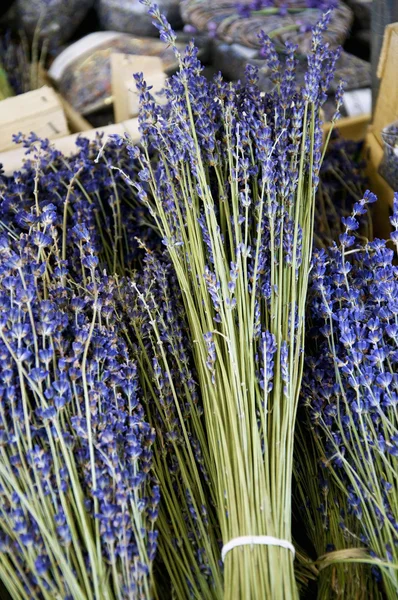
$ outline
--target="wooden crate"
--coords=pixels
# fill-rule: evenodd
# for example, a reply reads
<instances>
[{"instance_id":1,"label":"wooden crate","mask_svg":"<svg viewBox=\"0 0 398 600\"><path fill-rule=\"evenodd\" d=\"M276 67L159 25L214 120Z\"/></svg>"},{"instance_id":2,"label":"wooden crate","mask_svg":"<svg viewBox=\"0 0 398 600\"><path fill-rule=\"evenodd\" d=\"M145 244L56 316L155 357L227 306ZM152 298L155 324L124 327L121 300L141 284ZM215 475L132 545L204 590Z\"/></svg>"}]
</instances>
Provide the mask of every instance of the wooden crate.
<instances>
[{"instance_id":1,"label":"wooden crate","mask_svg":"<svg viewBox=\"0 0 398 600\"><path fill-rule=\"evenodd\" d=\"M166 77L162 60L156 56L141 56L118 53L112 53L111 59L112 93L114 110L115 122L119 123L138 116L139 110L139 97L137 92L133 74L139 72L143 72L147 84L152 87L151 93L154 94L164 88ZM157 97L158 102L165 102L166 98L164 97Z\"/></svg>"},{"instance_id":2,"label":"wooden crate","mask_svg":"<svg viewBox=\"0 0 398 600\"><path fill-rule=\"evenodd\" d=\"M40 137L54 139L65 136L69 133L67 123L62 105L54 90L47 86L16 96L8 98L0 102L0 151L10 150L14 147L12 136L20 132L24 134L28 135L33 131Z\"/></svg>"},{"instance_id":3,"label":"wooden crate","mask_svg":"<svg viewBox=\"0 0 398 600\"><path fill-rule=\"evenodd\" d=\"M51 87L54 91L62 107L71 133L75 133L87 131L93 128L89 122L58 92L55 82L50 77L45 69L39 64L38 71L38 77L41 85Z\"/></svg>"},{"instance_id":4,"label":"wooden crate","mask_svg":"<svg viewBox=\"0 0 398 600\"><path fill-rule=\"evenodd\" d=\"M378 202L374 206L373 215L375 235L381 237L388 238L391 230L389 219L394 193L392 189L378 171L383 155L383 148L381 132L384 127L398 119L398 22L386 27L384 39L377 74L381 80L379 93L374 112L373 122L366 135L364 152L367 163L367 176L369 180L369 187L378 197Z\"/></svg>"}]
</instances>

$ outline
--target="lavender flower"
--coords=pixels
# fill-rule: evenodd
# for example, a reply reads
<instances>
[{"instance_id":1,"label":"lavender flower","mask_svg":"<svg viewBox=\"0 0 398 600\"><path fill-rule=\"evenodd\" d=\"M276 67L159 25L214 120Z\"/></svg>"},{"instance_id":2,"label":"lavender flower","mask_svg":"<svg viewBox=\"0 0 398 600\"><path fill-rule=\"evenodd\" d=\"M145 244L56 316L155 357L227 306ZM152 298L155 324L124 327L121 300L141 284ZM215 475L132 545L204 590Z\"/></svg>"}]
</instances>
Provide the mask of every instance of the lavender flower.
<instances>
[{"instance_id":1,"label":"lavender flower","mask_svg":"<svg viewBox=\"0 0 398 600\"><path fill-rule=\"evenodd\" d=\"M0 227L5 231L11 225L24 232L36 221L33 208L36 184L42 223L50 225L51 219L56 219L56 226L61 226L67 213L69 227L64 227L65 245L74 251L79 262L81 252L74 246L73 239L77 232L74 226L83 226L102 263L109 265L109 271L123 273L138 265L143 255L142 244L151 250L161 245L151 224L147 209L141 203L137 204L131 183L136 177L137 165L133 157L112 139L107 140L104 147L101 137L92 142L80 137L77 142L78 153L71 157L66 157L52 147L48 140L39 140L33 135L28 138L16 137L27 149L27 159L21 172L15 173L13 177L0 179L0 193L2 216ZM69 266L73 269L73 259Z\"/></svg>"}]
</instances>

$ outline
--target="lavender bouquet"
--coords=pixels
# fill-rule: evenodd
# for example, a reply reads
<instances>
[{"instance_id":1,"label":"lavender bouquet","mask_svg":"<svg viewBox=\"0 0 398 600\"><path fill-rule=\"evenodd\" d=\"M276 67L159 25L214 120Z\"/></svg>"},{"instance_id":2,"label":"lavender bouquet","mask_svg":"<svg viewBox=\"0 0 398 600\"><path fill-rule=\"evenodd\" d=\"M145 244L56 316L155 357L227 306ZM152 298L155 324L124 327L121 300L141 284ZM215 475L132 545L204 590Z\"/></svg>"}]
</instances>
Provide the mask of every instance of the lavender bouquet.
<instances>
[{"instance_id":1,"label":"lavender bouquet","mask_svg":"<svg viewBox=\"0 0 398 600\"><path fill-rule=\"evenodd\" d=\"M153 596L152 562L156 551L158 534L155 524L158 512L159 488L152 475L154 431L146 420L142 406L136 365L122 335L113 303L115 280L100 273L97 249L84 222L70 226L70 197L75 180L64 181L66 202L56 204L40 198L39 187L49 187L50 181L41 179L40 168L46 164L35 155L36 170L31 189L17 173L14 182L3 182L0 254L0 350L1 354L0 387L0 577L14 599L95 599L149 598Z\"/></svg>"},{"instance_id":2,"label":"lavender bouquet","mask_svg":"<svg viewBox=\"0 0 398 600\"><path fill-rule=\"evenodd\" d=\"M258 90L256 69L248 67L246 84L236 86L225 83L220 76L209 82L202 76L194 45L189 45L183 57L176 50L174 33L156 8L151 9L163 39L174 48L181 68L170 80L165 91L169 101L165 110L157 106L141 75L136 76L141 102L140 118L143 150L128 146L128 151L140 164L139 183L133 183L139 197L152 214L177 277L188 324L188 334L204 412L208 451L203 456L209 483L209 492L221 530L225 598L298 597L293 570L294 549L291 544L291 489L293 432L303 364L304 316L312 242L314 202L322 156L322 133L318 110L324 101L337 55L322 44L322 33L328 22L327 14L315 29L305 87L297 92L294 82L295 46L286 44L286 65L283 69L268 38L263 36L262 43L273 69L275 89L266 96ZM154 149L157 159L150 158Z\"/></svg>"},{"instance_id":3,"label":"lavender bouquet","mask_svg":"<svg viewBox=\"0 0 398 600\"><path fill-rule=\"evenodd\" d=\"M324 468L326 458L313 437L308 435L309 422L303 406L299 412L296 428L294 475L295 482L294 493L298 530L305 531L312 547L312 560L317 570L317 595L318 599L349 598L360 600L381 598L381 592L368 564L361 563L343 563L344 557L349 559L362 554L360 538L360 523L354 515L347 513L344 493ZM328 248L338 241L345 228L340 218L350 216L355 202L360 202L366 189L365 163L361 155L361 143L343 139L336 133L332 137L324 157L316 200L314 242L319 247ZM307 310L306 354L317 353L317 327L313 328L311 310ZM372 221L369 214L358 215L358 234L372 238ZM304 369L302 388L303 405L306 399L306 388L313 386L313 374L310 369ZM340 526L343 514L348 531L355 534L350 536ZM331 557L338 557L342 562L330 562Z\"/></svg>"},{"instance_id":4,"label":"lavender bouquet","mask_svg":"<svg viewBox=\"0 0 398 600\"><path fill-rule=\"evenodd\" d=\"M23 170L2 182L2 228L19 234L25 230L24 215L34 212L36 195L40 212L50 205L57 214L57 230L62 241L61 255L65 255L69 269L76 269L76 286L82 278L79 257L70 249L75 247L74 232L83 224L90 241L90 247L98 262L97 269L116 274L107 298L121 340L125 341L129 357L137 363L136 381L141 387L140 399L151 425L156 432L151 469L160 487L161 497L157 519L159 568L157 582L162 595L165 587L172 588L178 597L222 598L222 571L219 560L220 555L219 528L209 496L203 456L207 451L200 398L192 367L191 355L185 332L186 326L181 301L181 295L170 265L159 253L159 237L145 207L137 204L130 181L136 179L137 169L134 159L114 140L89 142L84 139L79 139L79 150L74 157L65 157L47 142L32 136L26 139L16 136L26 146L28 153ZM139 596L132 592L132 599Z\"/></svg>"},{"instance_id":5,"label":"lavender bouquet","mask_svg":"<svg viewBox=\"0 0 398 600\"><path fill-rule=\"evenodd\" d=\"M343 219L345 230L338 243L328 250L318 251L314 256L312 312L318 337L317 354L308 358L303 392L319 456L323 456L328 478L332 478L344 499L344 507L339 524L345 535L353 540L353 545L360 547L352 560L372 564L374 576L381 580L384 593L387 598L396 598L398 589L397 568L398 527L397 494L397 439L396 387L397 339L396 304L397 268L394 264L395 254L383 240L359 242L353 233L358 229L358 217L365 213L368 204L375 201L375 196L368 192L361 201L354 205L353 216ZM391 240L398 245L398 195L395 195L392 222L394 229ZM330 555L329 564L347 558ZM354 532L350 524L354 518Z\"/></svg>"}]
</instances>

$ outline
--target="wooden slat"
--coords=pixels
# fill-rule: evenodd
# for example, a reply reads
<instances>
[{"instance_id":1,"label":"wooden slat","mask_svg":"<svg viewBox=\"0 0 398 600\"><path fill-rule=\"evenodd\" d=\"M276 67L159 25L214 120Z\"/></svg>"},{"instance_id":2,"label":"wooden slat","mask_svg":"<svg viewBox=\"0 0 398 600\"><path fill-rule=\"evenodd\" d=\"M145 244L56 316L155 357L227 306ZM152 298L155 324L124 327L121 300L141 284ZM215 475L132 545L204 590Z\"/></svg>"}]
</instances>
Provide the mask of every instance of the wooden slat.
<instances>
[{"instance_id":1,"label":"wooden slat","mask_svg":"<svg viewBox=\"0 0 398 600\"><path fill-rule=\"evenodd\" d=\"M38 67L38 74L39 80L42 86L49 86L54 90L63 108L71 134L72 133L76 133L93 129L92 125L60 94L55 83L50 77L47 71L40 65Z\"/></svg>"},{"instance_id":2,"label":"wooden slat","mask_svg":"<svg viewBox=\"0 0 398 600\"><path fill-rule=\"evenodd\" d=\"M17 133L21 132L27 134L34 132L40 137L52 139L63 137L69 133L65 116L61 103L56 94L50 87L45 86L39 89L31 91L21 95L6 99L0 102L0 150L3 151L13 148L12 136Z\"/></svg>"}]
</instances>

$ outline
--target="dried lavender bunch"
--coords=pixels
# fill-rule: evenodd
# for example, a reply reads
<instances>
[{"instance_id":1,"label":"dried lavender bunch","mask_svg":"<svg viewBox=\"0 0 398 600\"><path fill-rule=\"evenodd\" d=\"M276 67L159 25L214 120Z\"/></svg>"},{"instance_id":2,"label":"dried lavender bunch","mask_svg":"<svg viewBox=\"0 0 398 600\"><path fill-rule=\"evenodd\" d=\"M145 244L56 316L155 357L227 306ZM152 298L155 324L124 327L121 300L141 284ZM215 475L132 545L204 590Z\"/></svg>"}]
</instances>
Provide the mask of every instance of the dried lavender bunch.
<instances>
[{"instance_id":1,"label":"dried lavender bunch","mask_svg":"<svg viewBox=\"0 0 398 600\"><path fill-rule=\"evenodd\" d=\"M319 453L325 456L324 465L345 498L345 507L340 522L343 532L363 547L361 560L377 566L372 572L381 579L384 593L388 598L396 598L398 586L397 571L398 523L396 463L397 447L396 381L397 345L396 303L397 268L394 264L395 254L382 239L359 243L353 234L358 228L358 217L365 213L367 205L375 201L374 195L368 192L361 201L355 204L353 216L343 219L345 230L338 243L327 251L318 251L314 257L312 313L318 333L317 355L308 358L306 376L303 381L303 393ZM393 242L397 244L398 198L396 194L391 222L395 230L392 234ZM356 531L352 531L345 515L356 518Z\"/></svg>"},{"instance_id":2,"label":"dried lavender bunch","mask_svg":"<svg viewBox=\"0 0 398 600\"><path fill-rule=\"evenodd\" d=\"M341 0L331 1L314 0L311 8L307 6L306 0L301 1L273 1L271 6L261 7L262 3L251 0L219 0L215 2L211 0L181 0L181 14L188 26L230 44L236 43L246 47L261 50L261 43L257 36L262 32L268 34L273 40L276 46L283 52L286 42L290 42L298 45L300 53L305 57L311 52L311 46L312 28L316 25L325 9L334 6L328 31L324 33L323 39L330 44L330 48L335 48L347 38L352 20L352 12ZM260 9L253 11L252 7Z\"/></svg>"},{"instance_id":3,"label":"dried lavender bunch","mask_svg":"<svg viewBox=\"0 0 398 600\"><path fill-rule=\"evenodd\" d=\"M210 83L202 76L194 45L189 45L183 58L175 49L180 66L178 74L170 79L165 91L169 101L165 111L157 106L140 74L136 78L141 100L140 117L143 149L130 149L141 165L140 184L135 184L140 200L146 204L155 219L180 286L189 328L189 338L202 401L209 449L206 470L224 545L238 537L267 535L291 541L291 488L293 433L303 358L304 314L312 240L314 201L320 169L322 133L319 115L337 55L322 44L322 33L329 19L326 15L315 29L305 86L298 94L294 85L295 47L288 43L285 72L281 68L269 38L262 38L274 70L275 91L265 95L258 89L256 69L248 68L246 85L225 84L220 76ZM224 598L297 598L292 553L289 549L266 545L233 549L225 557ZM150 11L157 21L161 38L175 47L175 35L155 7ZM151 160L150 150L157 151L158 161Z\"/></svg>"},{"instance_id":4,"label":"dried lavender bunch","mask_svg":"<svg viewBox=\"0 0 398 600\"><path fill-rule=\"evenodd\" d=\"M38 140L34 136L23 141L29 150L35 152L34 158L26 162L22 172L3 182L2 201L3 227L23 230L26 212L33 210L37 188L40 208L54 201L61 215L67 215L65 248L75 247L68 234L76 223L84 222L103 268L119 275L113 298L117 305L119 326L132 356L136 357L145 413L158 434L155 447L153 470L161 487L160 515L156 525L159 531L159 569L169 573L172 586L181 597L187 598L195 588L201 598L220 598L222 594L222 569L219 563L220 547L220 533L213 509L209 502L203 456L207 446L205 437L199 442L188 423L189 405L196 418L202 418L199 397L194 378L189 374L191 360L189 346L183 334L184 322L178 288L172 278L172 268L163 261L157 262L153 253L157 248L159 240L154 223L149 221L146 207L136 204L134 191L130 184L137 174L134 159L112 139L90 143L82 138L79 142L80 150L75 157L66 157L52 148L47 140ZM144 247L147 254L144 271L134 271L133 267L140 267ZM159 355L158 335L169 342ZM181 413L175 405L175 393L185 406ZM177 379L182 373L189 377L188 387ZM173 385L166 386L167 373L173 373ZM80 257L76 256L68 262L71 270ZM157 324L156 332L151 326L152 318ZM163 369L165 375L160 376L159 369ZM184 445L188 435L190 444Z\"/></svg>"},{"instance_id":5,"label":"dried lavender bunch","mask_svg":"<svg viewBox=\"0 0 398 600\"><path fill-rule=\"evenodd\" d=\"M167 257L157 257L149 252L144 261L143 270L122 281L118 289L119 309L127 342L137 360L145 402L145 409L156 432L154 456L154 470L159 481L162 496L157 524L159 531L159 556L169 577L176 598L223 598L223 575L220 560L220 531L209 489L209 478L205 465L209 460L202 405L187 334L186 318L176 277Z\"/></svg>"},{"instance_id":6,"label":"dried lavender bunch","mask_svg":"<svg viewBox=\"0 0 398 600\"><path fill-rule=\"evenodd\" d=\"M1 441L0 486L0 576L14 599L93 599L151 598L154 590L151 573L157 542L156 522L160 489L153 483L151 474L154 431L146 420L141 403L136 365L121 334L113 302L115 281L98 271L99 256L84 222L70 227L63 208L47 201L41 205L37 192L40 175L38 170L32 197L17 178L12 192L21 196L20 208L13 220L3 224L0 248L0 340L1 364L0 437ZM3 202L11 200L3 191Z\"/></svg>"},{"instance_id":7,"label":"dried lavender bunch","mask_svg":"<svg viewBox=\"0 0 398 600\"><path fill-rule=\"evenodd\" d=\"M359 525L355 517L345 512L345 497L333 478L329 477L323 466L326 459L313 439L308 437L308 425L305 412L299 419L296 428L295 461L295 497L298 508L299 528L303 532L303 524L313 547L313 560L318 560L318 598L327 600L331 597L359 599L380 598L380 592L369 565L347 563L329 564L328 559L338 551L341 559L354 557L359 544L352 536L348 536L340 527L342 510L349 530L359 536ZM333 134L323 161L316 201L314 243L319 247L328 247L339 240L339 236L345 229L340 217L351 215L353 205L362 198L366 188L366 180L364 172L365 164L361 154L362 143L343 139L337 134ZM371 217L367 213L359 217L361 235L372 237ZM307 314L308 333L306 342L309 353L318 351L313 345L313 335L318 332L311 330L311 314ZM304 370L304 385L311 385L312 376L309 371Z\"/></svg>"}]
</instances>

